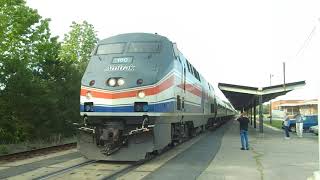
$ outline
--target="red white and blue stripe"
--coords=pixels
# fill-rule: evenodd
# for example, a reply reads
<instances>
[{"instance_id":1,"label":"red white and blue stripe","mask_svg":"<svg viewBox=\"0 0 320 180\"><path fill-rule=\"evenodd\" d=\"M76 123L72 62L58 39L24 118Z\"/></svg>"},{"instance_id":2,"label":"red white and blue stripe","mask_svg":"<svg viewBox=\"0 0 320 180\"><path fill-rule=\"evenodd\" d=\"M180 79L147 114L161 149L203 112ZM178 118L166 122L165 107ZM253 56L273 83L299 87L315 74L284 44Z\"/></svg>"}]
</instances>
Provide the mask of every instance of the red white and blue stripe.
<instances>
[{"instance_id":1,"label":"red white and blue stripe","mask_svg":"<svg viewBox=\"0 0 320 180\"><path fill-rule=\"evenodd\" d=\"M132 88L113 91L106 90L84 86L81 86L80 99L80 111L84 113L84 102L93 102L94 106L93 108L95 112L134 112L134 102L148 102L148 112L174 112L175 105L176 101L175 92L183 90L183 85L181 83L181 79L178 73L173 71L174 72L169 73L157 83L153 85ZM202 112L201 101L202 95L201 86L195 83L192 83L187 79L186 90L185 105L185 109L189 112ZM143 90L146 96L142 99L137 97L138 92ZM90 92L91 96L87 97L87 92Z\"/></svg>"}]
</instances>

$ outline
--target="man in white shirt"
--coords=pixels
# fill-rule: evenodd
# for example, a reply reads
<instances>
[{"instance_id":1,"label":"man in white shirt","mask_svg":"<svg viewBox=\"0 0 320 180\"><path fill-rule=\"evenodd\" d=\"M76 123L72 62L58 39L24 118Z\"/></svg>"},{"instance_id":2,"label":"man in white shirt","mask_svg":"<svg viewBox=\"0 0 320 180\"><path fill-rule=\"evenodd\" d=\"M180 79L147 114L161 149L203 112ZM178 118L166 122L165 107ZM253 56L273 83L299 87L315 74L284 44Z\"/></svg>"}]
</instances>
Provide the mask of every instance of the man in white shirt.
<instances>
[{"instance_id":1,"label":"man in white shirt","mask_svg":"<svg viewBox=\"0 0 320 180\"><path fill-rule=\"evenodd\" d=\"M299 113L301 112L299 112L296 117L295 119L296 121L296 130L298 137L302 137L303 133L303 116Z\"/></svg>"}]
</instances>

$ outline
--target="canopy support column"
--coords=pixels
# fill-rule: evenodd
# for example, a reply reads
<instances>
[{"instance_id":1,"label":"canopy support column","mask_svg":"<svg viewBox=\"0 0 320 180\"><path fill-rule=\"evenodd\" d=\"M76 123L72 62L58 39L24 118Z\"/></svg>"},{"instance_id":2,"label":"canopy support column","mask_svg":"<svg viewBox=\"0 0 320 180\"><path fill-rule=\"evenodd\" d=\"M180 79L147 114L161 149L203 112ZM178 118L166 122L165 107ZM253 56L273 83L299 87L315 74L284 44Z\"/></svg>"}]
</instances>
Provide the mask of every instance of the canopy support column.
<instances>
[{"instance_id":1,"label":"canopy support column","mask_svg":"<svg viewBox=\"0 0 320 180\"><path fill-rule=\"evenodd\" d=\"M256 128L256 101L254 101L254 106L253 104L254 108L254 128Z\"/></svg>"},{"instance_id":2,"label":"canopy support column","mask_svg":"<svg viewBox=\"0 0 320 180\"><path fill-rule=\"evenodd\" d=\"M259 132L262 133L263 133L263 111L262 113L263 109L262 104L263 100L262 95L259 95Z\"/></svg>"},{"instance_id":3,"label":"canopy support column","mask_svg":"<svg viewBox=\"0 0 320 180\"><path fill-rule=\"evenodd\" d=\"M251 116L250 114L251 126L253 125L253 116L252 118L253 114L253 108L250 108Z\"/></svg>"}]
</instances>

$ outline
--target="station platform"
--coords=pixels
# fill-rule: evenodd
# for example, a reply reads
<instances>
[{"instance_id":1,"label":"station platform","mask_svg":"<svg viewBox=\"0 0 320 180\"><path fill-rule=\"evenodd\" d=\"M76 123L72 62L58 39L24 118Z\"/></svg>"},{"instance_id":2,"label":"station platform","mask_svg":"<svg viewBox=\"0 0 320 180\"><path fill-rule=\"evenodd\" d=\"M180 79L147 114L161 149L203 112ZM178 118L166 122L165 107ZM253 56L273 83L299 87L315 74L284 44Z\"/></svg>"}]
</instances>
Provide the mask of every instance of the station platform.
<instances>
[{"instance_id":1,"label":"station platform","mask_svg":"<svg viewBox=\"0 0 320 180\"><path fill-rule=\"evenodd\" d=\"M291 139L288 140L284 139L284 134L282 130L265 127L263 136L257 130L249 126L249 140L250 150L240 150L240 146L239 124L236 120L231 120L215 130L209 130L167 151L148 162L110 178L109 176L125 167L127 163L103 162L99 162L73 169L51 179L104 179L137 180L141 179L146 180L174 180L178 179L189 180L193 180L197 179L204 180L289 180L308 180L313 178L313 172L318 171L318 137L310 133L305 133L302 139L291 133ZM0 163L0 179L35 179L45 175L63 170L88 161L75 149L74 149L13 162L8 162Z\"/></svg>"},{"instance_id":2,"label":"station platform","mask_svg":"<svg viewBox=\"0 0 320 180\"><path fill-rule=\"evenodd\" d=\"M284 139L284 131L272 129L265 126L264 129L264 134L260 134L257 129L255 129L249 125L249 142L250 150L240 150L241 145L239 131L239 125L237 121L233 120L227 124L228 128L223 136L220 149L209 165L197 178L203 180L211 179L224 180L231 180L235 179L240 180L269 180L286 179L305 180L312 176L314 171L318 171L318 137L310 133L305 133L303 138L299 138L296 134L290 133L291 139Z\"/></svg>"}]
</instances>

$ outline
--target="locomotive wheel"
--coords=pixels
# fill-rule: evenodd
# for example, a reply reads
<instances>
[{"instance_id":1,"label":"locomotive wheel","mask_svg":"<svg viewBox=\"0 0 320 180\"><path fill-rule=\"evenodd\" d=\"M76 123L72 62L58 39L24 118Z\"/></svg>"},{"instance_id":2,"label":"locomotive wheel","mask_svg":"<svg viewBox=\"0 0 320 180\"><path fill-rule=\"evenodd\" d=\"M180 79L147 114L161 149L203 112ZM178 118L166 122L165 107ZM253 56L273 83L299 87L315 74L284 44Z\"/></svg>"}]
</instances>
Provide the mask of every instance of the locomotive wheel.
<instances>
[{"instance_id":1,"label":"locomotive wheel","mask_svg":"<svg viewBox=\"0 0 320 180\"><path fill-rule=\"evenodd\" d=\"M202 134L205 130L205 126L203 124L201 127L201 132Z\"/></svg>"},{"instance_id":2,"label":"locomotive wheel","mask_svg":"<svg viewBox=\"0 0 320 180\"><path fill-rule=\"evenodd\" d=\"M147 152L145 156L145 160L149 160L152 159L155 155L151 152Z\"/></svg>"},{"instance_id":3,"label":"locomotive wheel","mask_svg":"<svg viewBox=\"0 0 320 180\"><path fill-rule=\"evenodd\" d=\"M196 128L191 128L191 137L195 137L197 135L196 130Z\"/></svg>"}]
</instances>

